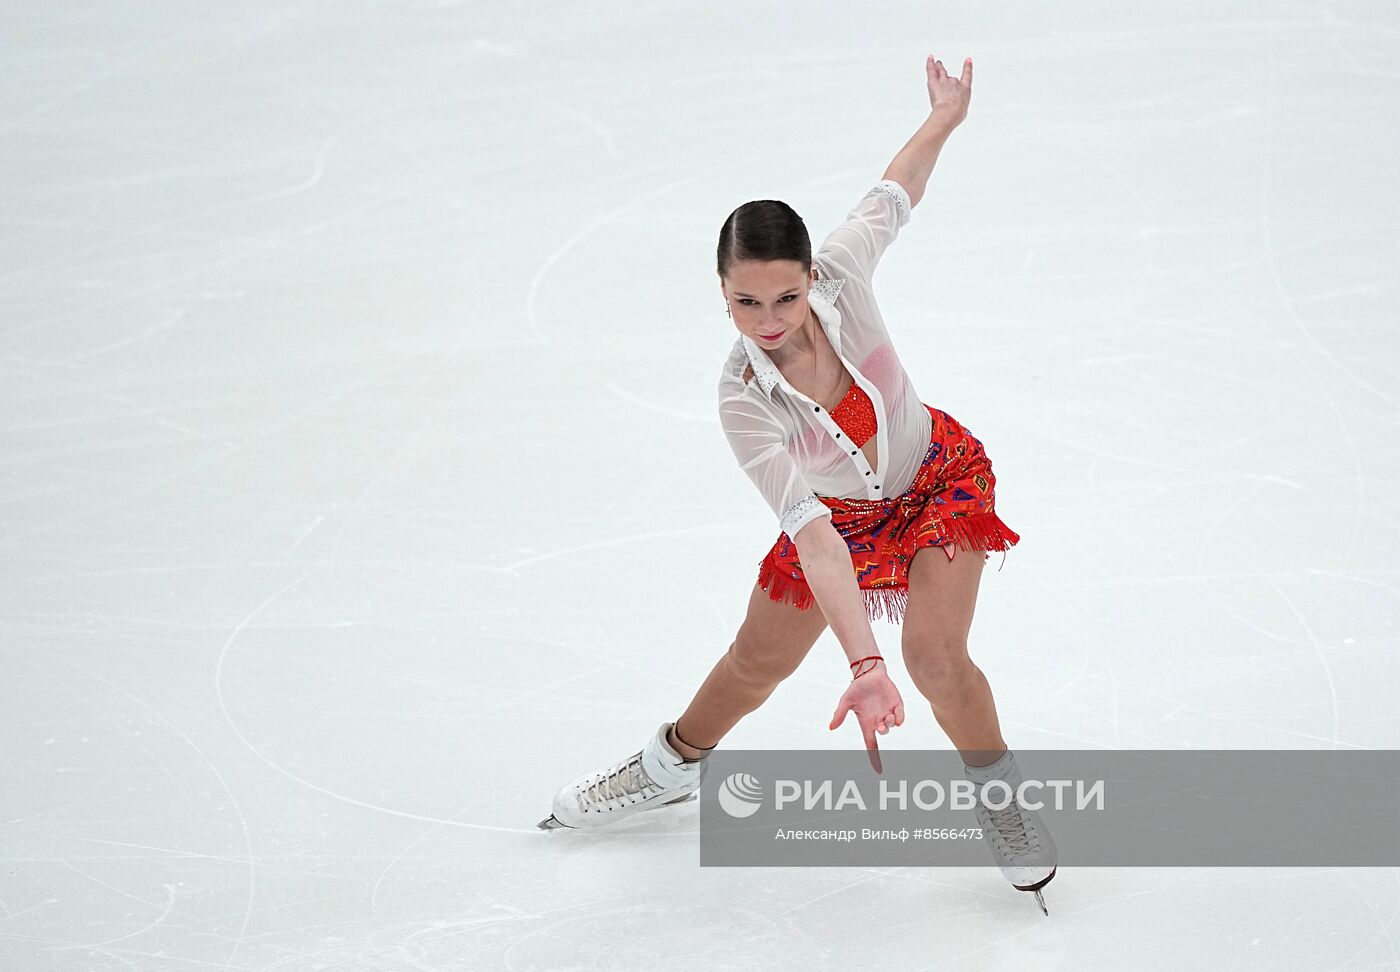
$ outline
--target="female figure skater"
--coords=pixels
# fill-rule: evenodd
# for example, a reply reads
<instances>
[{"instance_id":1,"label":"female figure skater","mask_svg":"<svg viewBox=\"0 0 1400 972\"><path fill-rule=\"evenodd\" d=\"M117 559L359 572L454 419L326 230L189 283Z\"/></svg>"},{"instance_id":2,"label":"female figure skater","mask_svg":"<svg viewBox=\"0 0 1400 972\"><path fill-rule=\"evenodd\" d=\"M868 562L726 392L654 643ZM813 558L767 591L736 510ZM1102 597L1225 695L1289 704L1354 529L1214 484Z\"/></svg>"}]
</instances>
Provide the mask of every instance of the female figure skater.
<instances>
[{"instance_id":1,"label":"female figure skater","mask_svg":"<svg viewBox=\"0 0 1400 972\"><path fill-rule=\"evenodd\" d=\"M991 550L1005 551L1020 539L994 512L994 474L981 442L948 413L921 402L891 343L871 287L876 264L917 205L945 140L968 113L972 75L971 59L955 79L931 55L925 63L931 115L813 256L804 222L782 201L754 200L731 213L721 230L717 254L720 288L739 336L725 363L718 388L720 423L737 460L776 516L782 532L761 561L746 617L734 640L676 723L665 722L639 752L599 772L580 777L559 791L543 829L591 827L697 797L709 753L743 716L758 708L799 665L829 623L853 672L829 725L834 730L853 711L876 773L881 771L876 736L904 723L903 701L879 654L869 620L880 616L902 623L902 654L910 676L963 758L967 776L978 785L999 778L1015 789L1022 779L1001 733L990 685L966 650L982 570ZM994 857L1014 887L1036 893L1056 874L1054 845L1038 814L1015 805L992 811L979 801L976 813ZM942 553L915 556L929 546Z\"/></svg>"}]
</instances>

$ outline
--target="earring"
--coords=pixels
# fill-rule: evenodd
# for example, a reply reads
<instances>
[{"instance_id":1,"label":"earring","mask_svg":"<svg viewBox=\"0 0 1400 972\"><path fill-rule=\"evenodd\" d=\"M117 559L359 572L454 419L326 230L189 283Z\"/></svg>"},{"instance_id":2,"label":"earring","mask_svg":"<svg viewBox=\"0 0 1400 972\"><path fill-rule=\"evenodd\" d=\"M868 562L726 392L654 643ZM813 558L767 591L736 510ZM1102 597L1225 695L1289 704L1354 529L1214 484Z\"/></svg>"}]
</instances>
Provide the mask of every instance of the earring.
<instances>
[{"instance_id":1,"label":"earring","mask_svg":"<svg viewBox=\"0 0 1400 972\"><path fill-rule=\"evenodd\" d=\"M732 319L732 314L730 310L730 305L726 301L726 315Z\"/></svg>"}]
</instances>

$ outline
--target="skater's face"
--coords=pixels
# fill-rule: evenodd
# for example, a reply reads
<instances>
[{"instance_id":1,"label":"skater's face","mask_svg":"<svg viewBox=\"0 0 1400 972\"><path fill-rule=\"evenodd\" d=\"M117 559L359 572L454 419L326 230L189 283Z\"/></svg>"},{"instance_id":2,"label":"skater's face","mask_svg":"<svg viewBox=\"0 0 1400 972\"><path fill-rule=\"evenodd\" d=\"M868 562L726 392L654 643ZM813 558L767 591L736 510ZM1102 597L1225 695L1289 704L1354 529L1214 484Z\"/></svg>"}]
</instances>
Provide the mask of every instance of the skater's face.
<instances>
[{"instance_id":1,"label":"skater's face","mask_svg":"<svg viewBox=\"0 0 1400 972\"><path fill-rule=\"evenodd\" d=\"M727 277L721 277L721 289L730 307L731 316L737 329L767 351L781 347L807 320L809 309L807 296L808 288L817 278L816 267L804 274L802 262L790 260L758 261L751 260L732 263Z\"/></svg>"}]
</instances>

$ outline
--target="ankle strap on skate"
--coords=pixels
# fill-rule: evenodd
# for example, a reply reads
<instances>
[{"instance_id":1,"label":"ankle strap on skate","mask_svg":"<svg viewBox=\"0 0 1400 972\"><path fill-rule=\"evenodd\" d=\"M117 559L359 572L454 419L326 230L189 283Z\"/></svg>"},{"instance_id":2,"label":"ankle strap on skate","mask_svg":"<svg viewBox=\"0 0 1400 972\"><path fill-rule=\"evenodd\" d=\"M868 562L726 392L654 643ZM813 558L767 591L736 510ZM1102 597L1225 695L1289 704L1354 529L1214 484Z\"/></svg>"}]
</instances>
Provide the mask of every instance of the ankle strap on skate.
<instances>
[{"instance_id":1,"label":"ankle strap on skate","mask_svg":"<svg viewBox=\"0 0 1400 972\"><path fill-rule=\"evenodd\" d=\"M703 751L715 750L716 746L706 747L701 747L695 746L685 741L679 734L677 726L678 722L672 724L671 729L677 740L692 749Z\"/></svg>"}]
</instances>

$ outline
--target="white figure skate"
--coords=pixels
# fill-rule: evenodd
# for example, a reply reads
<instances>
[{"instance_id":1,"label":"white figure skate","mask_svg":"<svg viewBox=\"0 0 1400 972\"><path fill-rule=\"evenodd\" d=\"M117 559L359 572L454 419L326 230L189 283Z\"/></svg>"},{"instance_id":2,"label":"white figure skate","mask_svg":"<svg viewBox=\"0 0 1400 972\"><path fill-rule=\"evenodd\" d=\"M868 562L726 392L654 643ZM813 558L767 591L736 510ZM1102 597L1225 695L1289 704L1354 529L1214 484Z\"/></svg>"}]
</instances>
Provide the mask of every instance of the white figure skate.
<instances>
[{"instance_id":1,"label":"white figure skate","mask_svg":"<svg viewBox=\"0 0 1400 972\"><path fill-rule=\"evenodd\" d=\"M606 825L648 810L696 800L708 763L708 757L688 763L666 740L672 723L666 721L640 751L602 771L579 777L561 789L554 798L552 815L536 825L542 830L591 828Z\"/></svg>"},{"instance_id":2,"label":"white figure skate","mask_svg":"<svg viewBox=\"0 0 1400 972\"><path fill-rule=\"evenodd\" d=\"M1057 854L1055 845L1038 811L1018 807L1013 795L1024 779L1009 748L995 763L980 767L964 766L968 778L977 785L979 798L974 809L984 837L1003 874L1017 890L1033 892L1045 916L1049 916L1041 890L1057 873ZM989 808L981 798L983 784L995 779L1004 781L1011 791L1013 798L1005 807L998 809ZM1006 795L996 786L989 796L993 802L1000 803Z\"/></svg>"}]
</instances>

